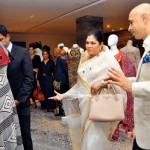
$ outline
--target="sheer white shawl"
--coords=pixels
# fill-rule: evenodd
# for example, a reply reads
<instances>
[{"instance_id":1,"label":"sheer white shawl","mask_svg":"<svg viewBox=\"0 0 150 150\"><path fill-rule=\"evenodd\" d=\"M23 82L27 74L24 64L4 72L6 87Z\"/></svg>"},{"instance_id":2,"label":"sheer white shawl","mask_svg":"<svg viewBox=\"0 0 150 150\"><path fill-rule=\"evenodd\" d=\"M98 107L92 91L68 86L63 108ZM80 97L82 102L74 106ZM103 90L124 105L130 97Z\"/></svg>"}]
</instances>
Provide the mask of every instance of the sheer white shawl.
<instances>
[{"instance_id":1,"label":"sheer white shawl","mask_svg":"<svg viewBox=\"0 0 150 150\"><path fill-rule=\"evenodd\" d=\"M113 132L117 125L117 123L115 122L93 122L90 120L88 118L90 110L90 100L92 96L91 93L90 89L92 84L98 81L102 80L107 76L108 72L108 68L113 67L121 71L121 69L118 63L115 58L106 51L101 52L99 55L94 57L90 59L88 54L85 50L85 53L82 55L78 69L78 79L76 84L68 91L64 94L67 96L67 100L63 101L65 111L68 115L69 113L68 120L68 125L70 130L72 145L73 145L73 149L78 150L78 149L89 150L93 149L96 150L110 149L109 144L107 139L111 132ZM114 86L115 89L117 93L125 95L124 96L124 100L126 101L126 92L119 87L118 86ZM71 105L74 103L69 103L69 100L75 100L73 99L78 99L78 105ZM96 113L100 113L100 110L99 112Z\"/></svg>"}]
</instances>

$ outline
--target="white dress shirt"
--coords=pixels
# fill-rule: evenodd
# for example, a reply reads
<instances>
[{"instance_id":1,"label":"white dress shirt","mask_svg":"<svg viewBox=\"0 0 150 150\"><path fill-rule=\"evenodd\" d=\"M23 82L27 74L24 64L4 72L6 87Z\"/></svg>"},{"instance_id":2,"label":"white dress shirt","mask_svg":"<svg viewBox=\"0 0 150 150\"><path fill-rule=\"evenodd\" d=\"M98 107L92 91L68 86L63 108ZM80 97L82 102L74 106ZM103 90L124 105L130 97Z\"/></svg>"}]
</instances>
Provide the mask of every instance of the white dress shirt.
<instances>
[{"instance_id":1,"label":"white dress shirt","mask_svg":"<svg viewBox=\"0 0 150 150\"><path fill-rule=\"evenodd\" d=\"M10 53L12 49L12 43L10 42L7 48L7 49Z\"/></svg>"}]
</instances>

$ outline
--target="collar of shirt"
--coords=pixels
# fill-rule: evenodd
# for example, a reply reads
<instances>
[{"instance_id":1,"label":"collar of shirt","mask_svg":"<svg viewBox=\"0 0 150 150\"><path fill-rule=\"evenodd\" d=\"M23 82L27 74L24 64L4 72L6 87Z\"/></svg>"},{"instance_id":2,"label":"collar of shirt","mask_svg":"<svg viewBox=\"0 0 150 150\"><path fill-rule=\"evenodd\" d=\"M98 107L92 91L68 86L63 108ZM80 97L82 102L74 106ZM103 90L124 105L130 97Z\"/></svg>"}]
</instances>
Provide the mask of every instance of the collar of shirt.
<instances>
[{"instance_id":1,"label":"collar of shirt","mask_svg":"<svg viewBox=\"0 0 150 150\"><path fill-rule=\"evenodd\" d=\"M7 49L10 53L12 49L12 43L10 42L7 48Z\"/></svg>"},{"instance_id":2,"label":"collar of shirt","mask_svg":"<svg viewBox=\"0 0 150 150\"><path fill-rule=\"evenodd\" d=\"M145 39L143 43L143 48L144 46L145 51L150 51L150 35L148 35L146 39Z\"/></svg>"}]
</instances>

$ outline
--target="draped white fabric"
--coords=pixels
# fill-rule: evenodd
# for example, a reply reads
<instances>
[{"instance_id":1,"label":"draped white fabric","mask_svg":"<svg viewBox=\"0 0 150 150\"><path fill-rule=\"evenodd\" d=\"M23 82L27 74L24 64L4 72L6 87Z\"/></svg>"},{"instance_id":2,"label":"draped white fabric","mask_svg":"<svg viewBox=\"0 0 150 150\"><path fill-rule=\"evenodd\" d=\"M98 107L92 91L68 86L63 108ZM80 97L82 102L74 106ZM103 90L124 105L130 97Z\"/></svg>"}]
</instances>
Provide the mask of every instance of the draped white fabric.
<instances>
[{"instance_id":1,"label":"draped white fabric","mask_svg":"<svg viewBox=\"0 0 150 150\"><path fill-rule=\"evenodd\" d=\"M93 83L103 80L107 75L108 71L108 68L113 67L120 70L121 72L121 69L118 63L114 57L110 55L108 51L104 51L99 54L99 55L89 59L88 53L86 52L82 55L78 70L78 79L76 84L67 92L64 94L67 96L67 100L64 101L64 108L67 112L69 108L69 114L70 116L74 116L74 108L79 110L76 113L76 120L74 117L70 117L70 119L68 119L68 125L70 129L72 135L73 133L72 145L73 143L73 149L78 150L78 149L87 150L92 150L90 149L99 150L110 150L111 148L110 142L108 141L108 137L111 132L115 129L118 123L119 122L94 122L88 119L89 114L90 110L90 101L91 97L90 88ZM119 87L118 86L114 86L116 93L122 94L124 95L124 99L126 102L126 92ZM68 101L69 100L73 100L78 98L79 104L74 107L67 105ZM78 117L80 119L77 119L77 115ZM100 111L96 113L100 113ZM76 142L78 143L76 146Z\"/></svg>"}]
</instances>

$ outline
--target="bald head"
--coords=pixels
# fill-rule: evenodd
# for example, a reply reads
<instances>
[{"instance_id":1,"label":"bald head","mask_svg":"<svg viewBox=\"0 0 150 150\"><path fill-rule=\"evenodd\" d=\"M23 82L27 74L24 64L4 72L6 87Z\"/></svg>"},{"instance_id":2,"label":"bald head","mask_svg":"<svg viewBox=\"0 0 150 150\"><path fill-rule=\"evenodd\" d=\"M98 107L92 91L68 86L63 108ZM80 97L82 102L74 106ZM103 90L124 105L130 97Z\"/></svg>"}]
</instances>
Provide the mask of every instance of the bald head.
<instances>
[{"instance_id":1,"label":"bald head","mask_svg":"<svg viewBox=\"0 0 150 150\"><path fill-rule=\"evenodd\" d=\"M145 13L149 15L150 15L150 4L148 3L143 3L139 5L132 9L130 13L134 13L141 14Z\"/></svg>"},{"instance_id":2,"label":"bald head","mask_svg":"<svg viewBox=\"0 0 150 150\"><path fill-rule=\"evenodd\" d=\"M53 55L55 57L57 57L61 55L61 49L59 48L54 48Z\"/></svg>"},{"instance_id":3,"label":"bald head","mask_svg":"<svg viewBox=\"0 0 150 150\"><path fill-rule=\"evenodd\" d=\"M150 33L150 4L148 3L143 3L139 5L132 9L129 15L129 29L128 29L136 39L145 39Z\"/></svg>"}]
</instances>

